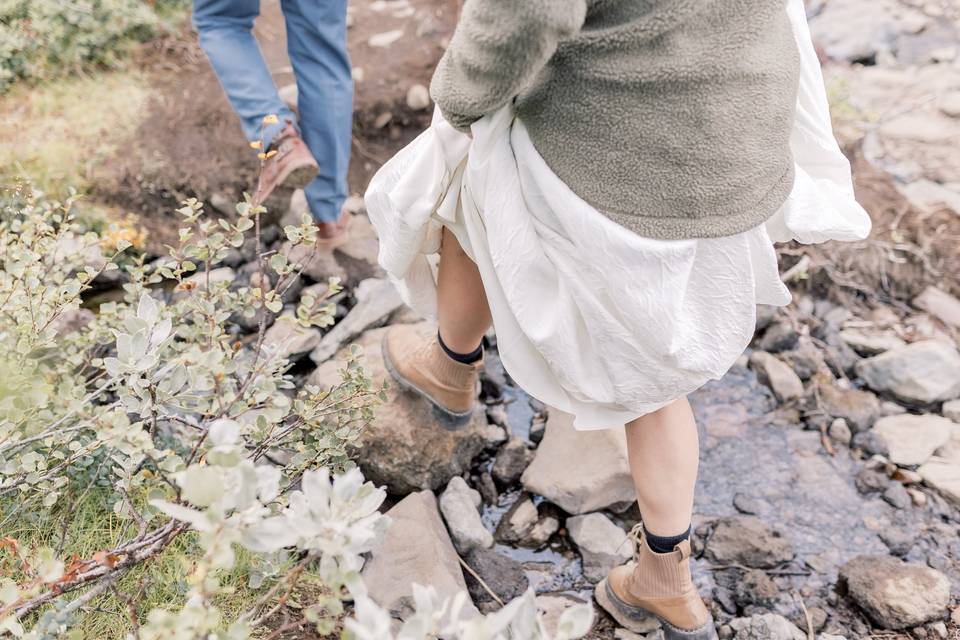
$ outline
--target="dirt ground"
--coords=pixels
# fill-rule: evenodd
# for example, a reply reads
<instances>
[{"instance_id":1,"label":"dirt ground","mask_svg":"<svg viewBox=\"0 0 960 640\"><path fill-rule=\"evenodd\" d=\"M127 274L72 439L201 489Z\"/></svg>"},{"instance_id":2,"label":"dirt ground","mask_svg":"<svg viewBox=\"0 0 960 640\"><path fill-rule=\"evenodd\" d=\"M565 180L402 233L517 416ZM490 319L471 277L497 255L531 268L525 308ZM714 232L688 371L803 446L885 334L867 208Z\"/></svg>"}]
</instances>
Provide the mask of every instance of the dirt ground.
<instances>
[{"instance_id":1,"label":"dirt ground","mask_svg":"<svg viewBox=\"0 0 960 640\"><path fill-rule=\"evenodd\" d=\"M149 249L155 253L175 238L177 224L171 224L174 208L185 197L196 197L221 206L237 201L254 184L258 162L243 138L241 128L188 24L176 35L144 45L139 66L147 72L153 90L147 105L147 113L128 142L98 167L92 181L96 198L139 215L149 234ZM349 47L356 78L354 142L349 181L352 193L361 193L374 172L388 158L429 124L430 109L413 110L407 106L407 91L415 84L426 86L455 21L455 0L393 0L379 3L359 2L350 7ZM277 0L264 1L255 31L278 88L293 83L293 74L286 53L284 22ZM402 30L402 35L390 46L370 45L371 36Z\"/></svg>"}]
</instances>

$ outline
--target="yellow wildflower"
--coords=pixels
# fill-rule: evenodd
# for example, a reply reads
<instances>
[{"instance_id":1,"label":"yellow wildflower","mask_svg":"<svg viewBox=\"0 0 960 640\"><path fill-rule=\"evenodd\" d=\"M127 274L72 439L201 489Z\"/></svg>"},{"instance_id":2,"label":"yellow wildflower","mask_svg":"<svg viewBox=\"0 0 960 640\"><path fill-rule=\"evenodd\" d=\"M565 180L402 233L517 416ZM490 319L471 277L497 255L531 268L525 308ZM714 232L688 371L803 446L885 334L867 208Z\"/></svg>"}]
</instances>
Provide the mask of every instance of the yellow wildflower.
<instances>
[{"instance_id":1,"label":"yellow wildflower","mask_svg":"<svg viewBox=\"0 0 960 640\"><path fill-rule=\"evenodd\" d=\"M264 146L262 140L257 140L255 141L251 141L249 144L251 148L256 149L260 149Z\"/></svg>"}]
</instances>

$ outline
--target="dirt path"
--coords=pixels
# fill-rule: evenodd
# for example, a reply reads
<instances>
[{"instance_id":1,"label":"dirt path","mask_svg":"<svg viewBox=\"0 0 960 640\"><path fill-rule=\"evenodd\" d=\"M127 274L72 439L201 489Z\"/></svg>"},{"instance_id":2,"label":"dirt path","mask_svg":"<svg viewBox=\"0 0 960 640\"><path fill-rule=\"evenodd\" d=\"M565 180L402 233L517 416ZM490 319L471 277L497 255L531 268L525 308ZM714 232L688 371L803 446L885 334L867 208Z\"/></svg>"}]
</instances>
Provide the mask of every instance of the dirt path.
<instances>
[{"instance_id":1,"label":"dirt path","mask_svg":"<svg viewBox=\"0 0 960 640\"><path fill-rule=\"evenodd\" d=\"M175 206L183 198L196 196L226 213L255 180L256 159L247 147L238 122L189 27L185 26L177 36L157 41L145 46L141 63L148 75L152 94L147 101L146 114L132 137L109 159L100 164L93 179L95 197L138 214L149 233L149 248L156 253L175 237L176 225L170 224ZM429 124L430 109L411 109L407 104L407 92L412 85L428 85L434 64L441 54L455 19L455 0L392 0L388 2L355 2L350 8L349 47L356 78L354 144L349 179L351 192L361 193L373 172L389 157ZM284 21L277 0L264 0L255 31L278 88L294 83L286 48ZM397 40L388 46L371 45L371 37L398 31Z\"/></svg>"}]
</instances>

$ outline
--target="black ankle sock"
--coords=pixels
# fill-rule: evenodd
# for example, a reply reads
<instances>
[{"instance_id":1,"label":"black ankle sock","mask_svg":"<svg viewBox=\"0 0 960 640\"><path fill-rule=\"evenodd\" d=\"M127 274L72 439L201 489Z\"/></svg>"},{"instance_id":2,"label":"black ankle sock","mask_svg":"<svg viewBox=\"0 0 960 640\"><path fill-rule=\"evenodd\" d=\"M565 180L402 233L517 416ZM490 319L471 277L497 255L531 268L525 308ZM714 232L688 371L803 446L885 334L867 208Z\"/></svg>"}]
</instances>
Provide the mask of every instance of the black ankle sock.
<instances>
[{"instance_id":1,"label":"black ankle sock","mask_svg":"<svg viewBox=\"0 0 960 640\"><path fill-rule=\"evenodd\" d=\"M452 350L446 345L438 332L437 337L438 343L446 354L452 359L458 362L466 364L472 364L480 360L483 355L483 346L482 342L474 351L465 354L456 352Z\"/></svg>"},{"instance_id":2,"label":"black ankle sock","mask_svg":"<svg viewBox=\"0 0 960 640\"><path fill-rule=\"evenodd\" d=\"M690 526L686 531L681 534L667 537L655 535L645 530L645 537L648 545L655 553L669 553L673 551L676 545L690 537Z\"/></svg>"}]
</instances>

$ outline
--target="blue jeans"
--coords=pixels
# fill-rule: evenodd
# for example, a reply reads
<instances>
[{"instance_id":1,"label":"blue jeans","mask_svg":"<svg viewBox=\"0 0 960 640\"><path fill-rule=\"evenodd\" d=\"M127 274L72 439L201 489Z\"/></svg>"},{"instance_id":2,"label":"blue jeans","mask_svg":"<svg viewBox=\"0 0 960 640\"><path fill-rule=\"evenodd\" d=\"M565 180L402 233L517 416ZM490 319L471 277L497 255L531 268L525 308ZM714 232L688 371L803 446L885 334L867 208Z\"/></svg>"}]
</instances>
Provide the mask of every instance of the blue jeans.
<instances>
[{"instance_id":1,"label":"blue jeans","mask_svg":"<svg viewBox=\"0 0 960 640\"><path fill-rule=\"evenodd\" d=\"M200 45L209 59L232 106L239 117L246 137L252 141L260 139L262 120L265 115L276 114L281 122L266 127L262 133L266 146L284 128L287 120L294 122L319 165L319 175L305 190L308 203L315 220L336 221L347 196L347 175L351 145L353 87L350 62L346 48L346 0L282 0L281 5L286 24L289 56L297 82L299 121L281 99L251 29L259 10L259 0L194 0L193 24L198 32Z\"/></svg>"}]
</instances>

